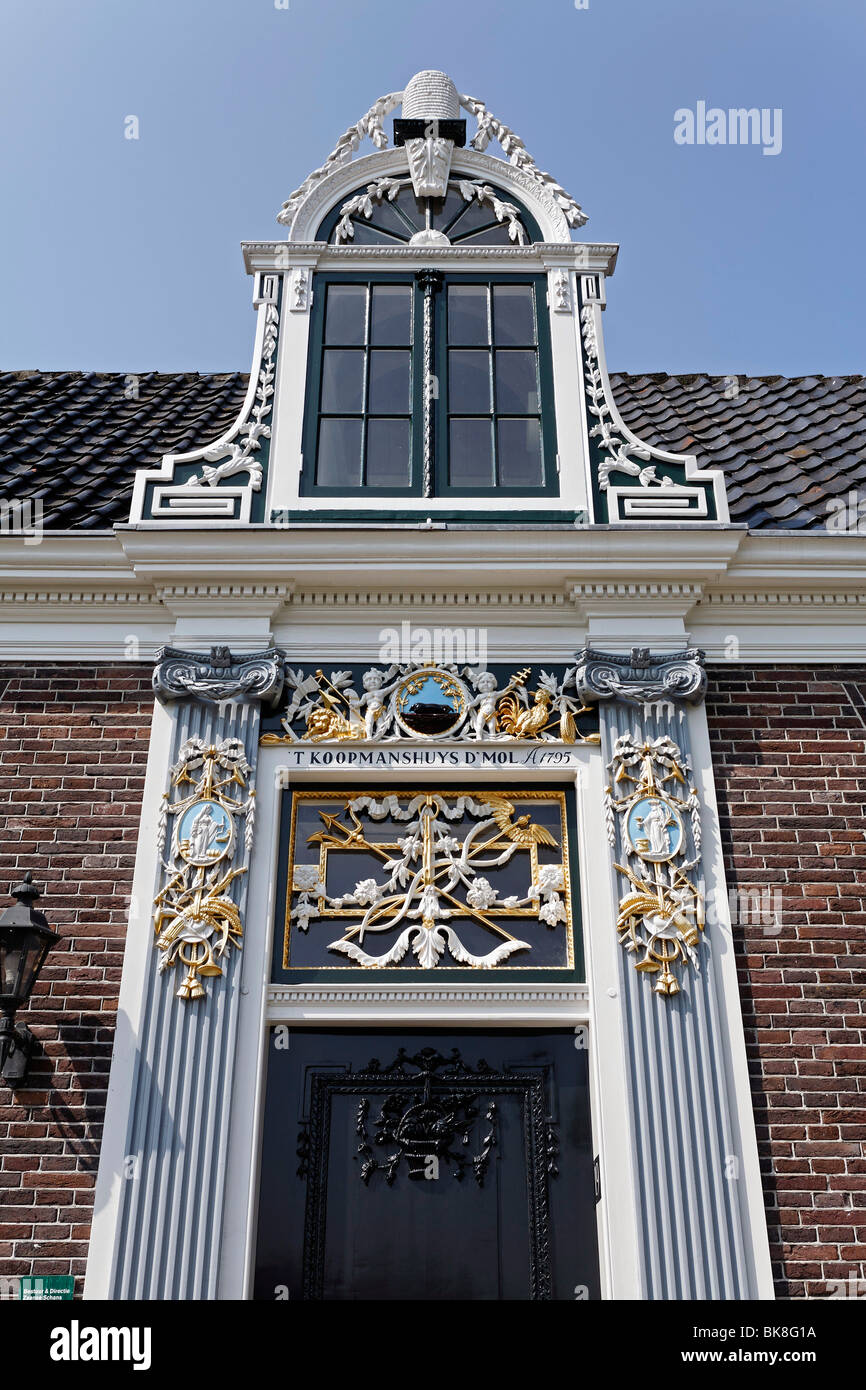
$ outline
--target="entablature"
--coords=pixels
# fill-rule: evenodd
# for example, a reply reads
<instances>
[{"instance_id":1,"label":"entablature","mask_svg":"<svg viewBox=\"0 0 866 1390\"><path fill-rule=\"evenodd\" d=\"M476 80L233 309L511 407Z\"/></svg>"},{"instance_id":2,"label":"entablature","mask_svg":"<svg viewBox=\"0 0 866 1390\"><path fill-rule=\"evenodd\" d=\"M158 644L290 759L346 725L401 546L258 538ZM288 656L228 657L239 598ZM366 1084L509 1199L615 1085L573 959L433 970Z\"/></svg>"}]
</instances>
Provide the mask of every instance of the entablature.
<instances>
[{"instance_id":1,"label":"entablature","mask_svg":"<svg viewBox=\"0 0 866 1390\"><path fill-rule=\"evenodd\" d=\"M6 659L129 659L129 649L148 657L163 642L222 640L229 622L239 634L256 619L250 643L269 632L292 649L316 640L334 652L348 641L366 651L381 628L404 621L484 626L507 655L528 639L540 660L547 651L566 651L591 632L594 644L627 648L653 629L652 641L687 637L707 650L709 660L725 655L738 634L740 660L862 661L866 574L866 536L822 533L753 534L742 528L544 527L517 529L448 526L248 528L210 526L182 531L122 526L112 533L47 532L38 547L10 535L0 542L0 654ZM379 541L388 534L388 560Z\"/></svg>"}]
</instances>

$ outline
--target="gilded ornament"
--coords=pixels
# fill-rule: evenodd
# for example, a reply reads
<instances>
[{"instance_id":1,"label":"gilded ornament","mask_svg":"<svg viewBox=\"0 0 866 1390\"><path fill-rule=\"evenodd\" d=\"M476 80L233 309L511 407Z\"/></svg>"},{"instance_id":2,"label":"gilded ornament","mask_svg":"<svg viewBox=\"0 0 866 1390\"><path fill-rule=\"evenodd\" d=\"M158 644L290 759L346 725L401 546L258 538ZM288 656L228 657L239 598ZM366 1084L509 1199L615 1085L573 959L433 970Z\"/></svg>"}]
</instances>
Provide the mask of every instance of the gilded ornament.
<instances>
[{"instance_id":1,"label":"gilded ornament","mask_svg":"<svg viewBox=\"0 0 866 1390\"><path fill-rule=\"evenodd\" d=\"M304 670L287 668L285 676L290 701L281 722L283 733L266 732L260 741L265 744L359 741L381 743L410 739L419 740L452 739L478 742L519 740L569 743L598 742L597 734L582 735L578 730L577 717L591 711L581 700L575 681L575 668L567 669L562 677L540 670L534 695L528 688L532 667L521 668L500 690L498 677L490 670L429 662L411 662L371 668L363 673L360 692L354 688L352 671L335 669L328 677L321 669L307 675Z\"/></svg>"},{"instance_id":2,"label":"gilded ornament","mask_svg":"<svg viewBox=\"0 0 866 1390\"><path fill-rule=\"evenodd\" d=\"M612 783L605 791L606 820L611 844L615 846L617 825L628 863L613 865L632 885L620 900L616 925L621 943L629 953L639 955L637 970L657 977L653 989L664 997L676 995L681 987L673 969L677 964L699 966L696 951L704 925L703 897L689 876L700 860L687 858L685 816L690 816L696 857L700 846L699 805L695 788L687 782L688 769L676 744L665 736L639 743L628 734L617 738L611 763ZM668 782L684 790L685 796L669 789Z\"/></svg>"},{"instance_id":3,"label":"gilded ornament","mask_svg":"<svg viewBox=\"0 0 866 1390\"><path fill-rule=\"evenodd\" d=\"M512 677L496 706L496 726L499 731L517 739L538 738L555 726L561 740L566 743L573 743L578 739L574 714L588 712L587 706L578 706L558 691L555 682L543 672L540 683L529 707L525 684L531 668L525 668Z\"/></svg>"},{"instance_id":4,"label":"gilded ornament","mask_svg":"<svg viewBox=\"0 0 866 1390\"><path fill-rule=\"evenodd\" d=\"M566 956L571 957L571 933L563 793L449 793L427 790L388 794L296 793L292 838L292 890L286 926L306 934L315 919L343 920L343 934L326 947L369 969L399 964L411 950L422 970L436 967L448 951L452 963L479 969L492 969L516 953L532 952L532 944L508 931L513 919L540 922L552 930L564 922L567 934ZM318 857L314 863L296 862L295 830L297 806L312 799L323 826L307 838ZM347 852L357 851L366 870L372 860L381 861L381 875L358 878L353 891L340 893L330 888L330 855L336 851L336 874L346 874ZM486 953L467 948L459 918L500 940ZM559 838L539 820L535 808L542 801L556 807L547 824L559 828ZM383 932L398 936L378 955L370 944ZM525 868L525 891L514 893L514 871ZM392 836L372 833L385 822L394 824Z\"/></svg>"},{"instance_id":5,"label":"gilded ornament","mask_svg":"<svg viewBox=\"0 0 866 1390\"><path fill-rule=\"evenodd\" d=\"M210 745L194 737L185 742L172 769L170 791L164 795L157 841L164 847L168 820L173 824L169 857L162 862L165 880L154 901L154 926L160 973L179 963L187 970L176 996L184 1000L203 998L205 991L200 980L224 973L220 962L232 947L240 947L243 928L239 909L227 894L233 879L247 872L246 867L233 867L239 820L245 821L244 845L250 851L256 792L245 794L250 770L241 741L232 737Z\"/></svg>"}]
</instances>

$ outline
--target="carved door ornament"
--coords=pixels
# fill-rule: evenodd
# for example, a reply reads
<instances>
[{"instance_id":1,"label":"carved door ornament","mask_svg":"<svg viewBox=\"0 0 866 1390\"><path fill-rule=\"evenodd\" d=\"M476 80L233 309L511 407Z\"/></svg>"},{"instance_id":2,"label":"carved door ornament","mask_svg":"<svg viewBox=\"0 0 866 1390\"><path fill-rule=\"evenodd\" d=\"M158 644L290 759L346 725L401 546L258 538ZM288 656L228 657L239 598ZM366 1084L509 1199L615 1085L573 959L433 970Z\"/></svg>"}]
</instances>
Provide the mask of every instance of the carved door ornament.
<instances>
[{"instance_id":1,"label":"carved door ornament","mask_svg":"<svg viewBox=\"0 0 866 1390\"><path fill-rule=\"evenodd\" d=\"M303 1086L306 1099L296 1143L298 1158L297 1177L304 1185L303 1298L321 1299L327 1278L328 1222L342 1219L331 1212L344 1206L342 1191L353 1176L371 1195L350 1196L351 1208L364 1210L377 1190L394 1193L385 1200L406 1212L397 1195L409 1200L413 1185L454 1180L469 1190L484 1189L472 1202L478 1211L498 1199L493 1167L499 1157L508 1173L520 1168L525 1174L523 1219L527 1220L530 1299L548 1299L552 1296L551 1231L551 1182L560 1175L554 1072L549 1062L489 1065L482 1057L476 1063L465 1059L458 1047L401 1047L387 1066L374 1057L357 1071L331 1067L305 1070ZM339 1152L351 1171L334 1168L334 1157ZM337 1184L342 1192L338 1203L330 1196ZM337 1124L350 1126L350 1133L336 1132ZM576 1173L572 1168L562 1176L572 1182ZM441 1208L445 1220L450 1207Z\"/></svg>"},{"instance_id":2,"label":"carved door ornament","mask_svg":"<svg viewBox=\"0 0 866 1390\"><path fill-rule=\"evenodd\" d=\"M393 1184L405 1159L410 1180L439 1177L439 1164L449 1165L455 1179L462 1181L468 1168L479 1187L483 1185L496 1139L496 1103L477 1089L466 1090L454 1077L462 1066L458 1050L453 1049L450 1061L429 1046L409 1058L402 1047L389 1071L403 1073L407 1066L417 1068L417 1075L407 1077L407 1087L389 1094L380 1102L371 1137L368 1126L371 1109L370 1096L360 1098L357 1111L358 1154L361 1158L360 1179L366 1185L377 1170L384 1171L386 1184ZM484 1115L476 1153L470 1153L471 1141L482 1111ZM481 1083L488 1068L482 1060L475 1069ZM391 1152L380 1154L376 1150L392 1145ZM366 1070L375 1070L378 1064L371 1062Z\"/></svg>"}]
</instances>

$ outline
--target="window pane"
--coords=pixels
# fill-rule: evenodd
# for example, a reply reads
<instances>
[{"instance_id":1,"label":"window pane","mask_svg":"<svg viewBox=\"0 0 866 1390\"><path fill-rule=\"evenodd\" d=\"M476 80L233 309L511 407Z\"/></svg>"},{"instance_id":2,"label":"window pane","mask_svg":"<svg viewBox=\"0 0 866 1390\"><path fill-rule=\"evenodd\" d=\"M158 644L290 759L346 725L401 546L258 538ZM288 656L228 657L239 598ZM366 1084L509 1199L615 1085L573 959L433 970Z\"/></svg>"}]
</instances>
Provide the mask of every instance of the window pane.
<instances>
[{"instance_id":1,"label":"window pane","mask_svg":"<svg viewBox=\"0 0 866 1390\"><path fill-rule=\"evenodd\" d=\"M363 412L363 379L364 351L328 349L323 354L322 387L320 410L327 414Z\"/></svg>"},{"instance_id":2,"label":"window pane","mask_svg":"<svg viewBox=\"0 0 866 1390\"><path fill-rule=\"evenodd\" d=\"M361 439L362 421L358 419L332 419L320 420L318 450L317 483L322 486L335 487L358 487L361 483Z\"/></svg>"},{"instance_id":3,"label":"window pane","mask_svg":"<svg viewBox=\"0 0 866 1390\"><path fill-rule=\"evenodd\" d=\"M408 242L412 234L412 229L407 226L405 221L396 211L389 200L385 198L379 203L374 203L371 224L382 229L391 236L403 242Z\"/></svg>"},{"instance_id":4,"label":"window pane","mask_svg":"<svg viewBox=\"0 0 866 1390\"><path fill-rule=\"evenodd\" d=\"M465 211L452 223L453 239L458 240L471 233L477 232L482 228L488 228L497 221L492 205L488 202L480 203L474 198L465 204Z\"/></svg>"},{"instance_id":5,"label":"window pane","mask_svg":"<svg viewBox=\"0 0 866 1390\"><path fill-rule=\"evenodd\" d=\"M432 201L431 210L432 214L431 221L434 229L447 231L458 215L466 210L466 202L458 191L452 188L447 191L445 198Z\"/></svg>"},{"instance_id":6,"label":"window pane","mask_svg":"<svg viewBox=\"0 0 866 1390\"><path fill-rule=\"evenodd\" d=\"M449 351L449 388L448 405L450 413L469 414L488 414L491 410L490 356L487 351Z\"/></svg>"},{"instance_id":7,"label":"window pane","mask_svg":"<svg viewBox=\"0 0 866 1390\"><path fill-rule=\"evenodd\" d=\"M369 361L370 367L368 410L376 414L408 414L410 410L409 395L410 384L409 373L410 351L371 351Z\"/></svg>"},{"instance_id":8,"label":"window pane","mask_svg":"<svg viewBox=\"0 0 866 1390\"><path fill-rule=\"evenodd\" d=\"M325 339L326 343L336 343L350 345L363 345L365 338L366 286L360 285L340 285L332 284L328 286Z\"/></svg>"},{"instance_id":9,"label":"window pane","mask_svg":"<svg viewBox=\"0 0 866 1390\"><path fill-rule=\"evenodd\" d=\"M404 487L409 485L409 419L369 419L367 430L367 457L366 482L368 486L381 487Z\"/></svg>"},{"instance_id":10,"label":"window pane","mask_svg":"<svg viewBox=\"0 0 866 1390\"><path fill-rule=\"evenodd\" d=\"M448 337L450 345L486 345L489 341L487 298L487 290L485 286L452 285L448 286Z\"/></svg>"},{"instance_id":11,"label":"window pane","mask_svg":"<svg viewBox=\"0 0 866 1390\"><path fill-rule=\"evenodd\" d=\"M498 413L513 414L528 414L538 412L538 390L535 351L510 350L496 352L496 407Z\"/></svg>"},{"instance_id":12,"label":"window pane","mask_svg":"<svg viewBox=\"0 0 866 1390\"><path fill-rule=\"evenodd\" d=\"M494 482L491 423L485 419L452 419L450 423L449 472L450 485L460 487L492 487Z\"/></svg>"},{"instance_id":13,"label":"window pane","mask_svg":"<svg viewBox=\"0 0 866 1390\"><path fill-rule=\"evenodd\" d=\"M463 236L459 227L454 233L452 239L454 245L501 245L506 246L519 244L511 239L507 225L498 222L479 231Z\"/></svg>"},{"instance_id":14,"label":"window pane","mask_svg":"<svg viewBox=\"0 0 866 1390\"><path fill-rule=\"evenodd\" d=\"M426 200L421 200L416 197L411 187L405 187L398 193L393 201L417 231L425 226Z\"/></svg>"},{"instance_id":15,"label":"window pane","mask_svg":"<svg viewBox=\"0 0 866 1390\"><path fill-rule=\"evenodd\" d=\"M497 434L499 473L499 485L510 487L523 487L540 486L543 482L540 427L538 419L513 420L498 420Z\"/></svg>"},{"instance_id":16,"label":"window pane","mask_svg":"<svg viewBox=\"0 0 866 1390\"><path fill-rule=\"evenodd\" d=\"M412 290L410 285L376 285L372 290L371 327L371 342L375 345L408 345L411 341L411 302Z\"/></svg>"},{"instance_id":17,"label":"window pane","mask_svg":"<svg viewBox=\"0 0 866 1390\"><path fill-rule=\"evenodd\" d=\"M386 231L364 219L353 220L354 235L349 241L342 244L355 245L387 245L392 246L400 244L398 238Z\"/></svg>"},{"instance_id":18,"label":"window pane","mask_svg":"<svg viewBox=\"0 0 866 1390\"><path fill-rule=\"evenodd\" d=\"M497 345L531 346L536 341L533 305L533 291L531 285L498 285L493 287L493 309L495 341Z\"/></svg>"}]
</instances>

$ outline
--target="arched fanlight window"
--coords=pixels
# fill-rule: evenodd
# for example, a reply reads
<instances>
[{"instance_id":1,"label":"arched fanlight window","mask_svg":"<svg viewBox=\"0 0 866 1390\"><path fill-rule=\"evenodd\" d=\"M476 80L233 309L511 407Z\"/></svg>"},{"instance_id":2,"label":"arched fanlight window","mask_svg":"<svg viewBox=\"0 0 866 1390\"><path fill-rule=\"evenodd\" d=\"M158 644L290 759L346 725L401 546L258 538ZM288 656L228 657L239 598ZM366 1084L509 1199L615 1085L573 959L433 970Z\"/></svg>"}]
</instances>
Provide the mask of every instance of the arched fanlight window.
<instances>
[{"instance_id":1,"label":"arched fanlight window","mask_svg":"<svg viewBox=\"0 0 866 1390\"><path fill-rule=\"evenodd\" d=\"M410 178L384 177L368 184L328 213L319 228L316 239L336 245L450 244L455 245L522 245L542 239L539 227L528 211L495 186L471 179L457 177L448 182L445 198L420 198L415 195Z\"/></svg>"}]
</instances>

